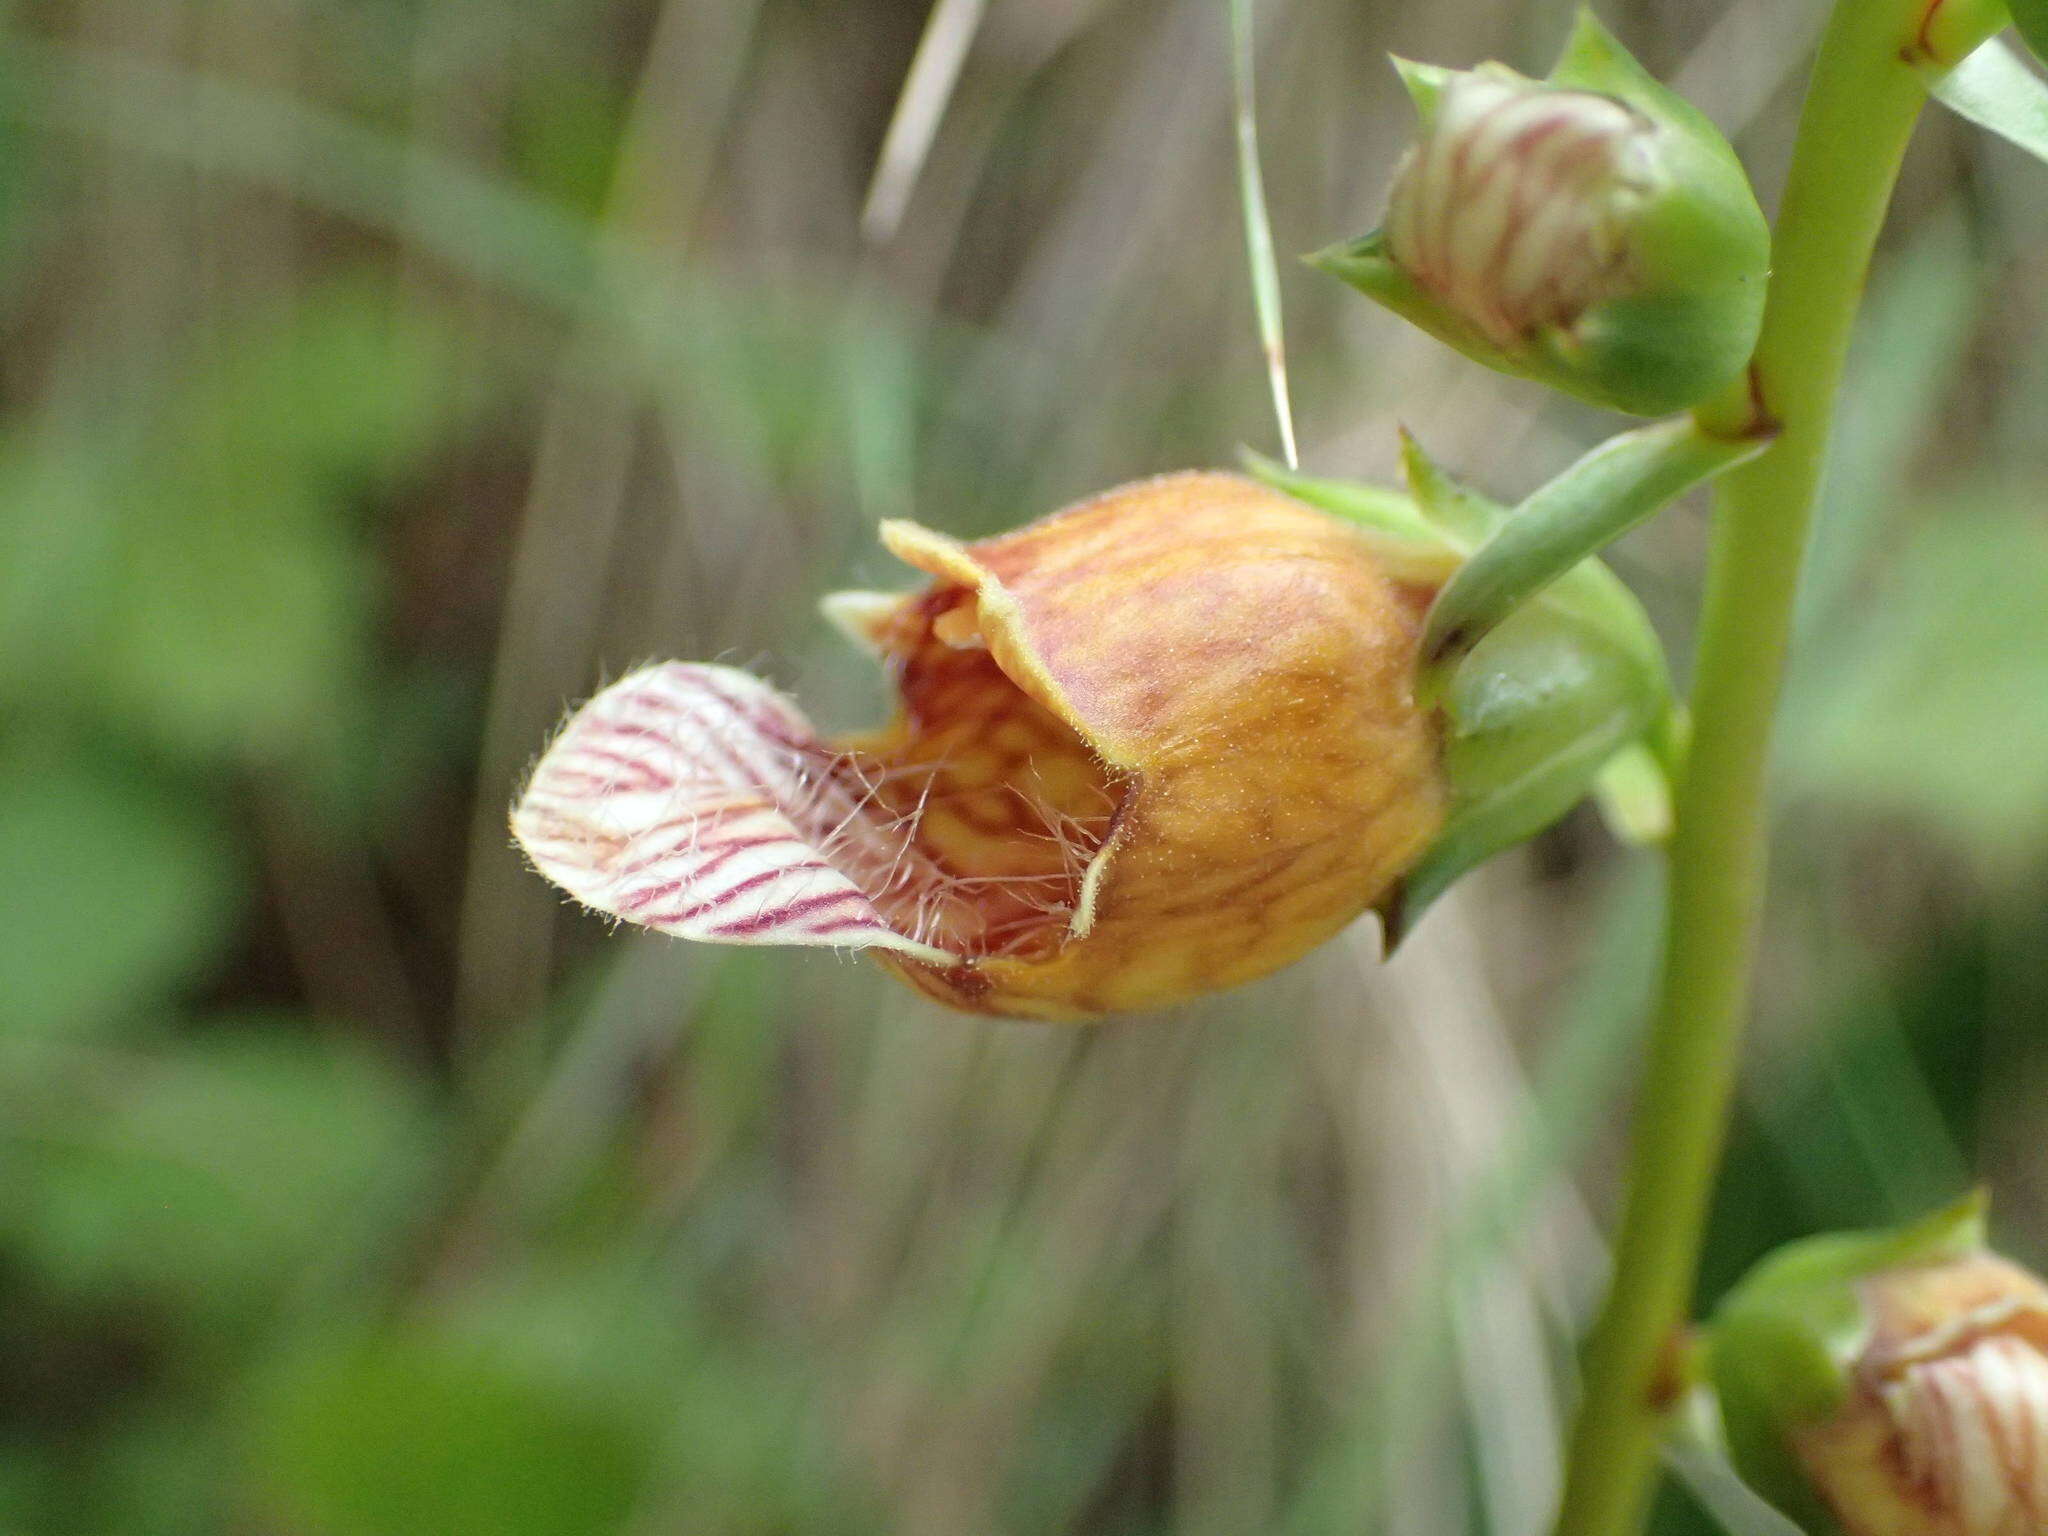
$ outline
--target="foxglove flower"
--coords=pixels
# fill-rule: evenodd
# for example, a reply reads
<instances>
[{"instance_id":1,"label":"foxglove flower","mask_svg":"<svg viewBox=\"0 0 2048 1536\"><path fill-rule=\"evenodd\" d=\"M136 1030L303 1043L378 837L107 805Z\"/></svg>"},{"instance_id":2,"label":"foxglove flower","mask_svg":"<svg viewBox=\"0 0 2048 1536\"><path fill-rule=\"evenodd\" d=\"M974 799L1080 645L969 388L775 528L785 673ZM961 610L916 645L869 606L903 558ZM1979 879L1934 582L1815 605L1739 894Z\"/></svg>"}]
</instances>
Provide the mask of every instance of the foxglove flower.
<instances>
[{"instance_id":1,"label":"foxglove flower","mask_svg":"<svg viewBox=\"0 0 2048 1536\"><path fill-rule=\"evenodd\" d=\"M628 675L577 710L540 760L512 818L515 835L539 870L587 907L658 931L709 942L860 948L931 997L967 1010L1061 1019L1158 1006L1268 973L1323 942L1388 894L1441 828L1447 799L1436 722L1412 697L1415 642L1424 595L1391 581L1360 531L1296 500L1231 474L1189 473L1128 485L1001 537L965 544L906 521L883 524L883 543L931 580L911 595L841 594L827 611L882 659L901 695L896 719L872 733L828 740L770 686L734 668L669 662Z\"/></svg>"},{"instance_id":2,"label":"foxglove flower","mask_svg":"<svg viewBox=\"0 0 2048 1536\"><path fill-rule=\"evenodd\" d=\"M1795 1518L1831 1521L1848 1536L2037 1536L2048 1529L2048 1285L1983 1247L1981 1209L1974 1203L1904 1232L1832 1237L1795 1245L1764 1265L1723 1305L1711 1332L1710 1356L1737 1465Z\"/></svg>"},{"instance_id":3,"label":"foxglove flower","mask_svg":"<svg viewBox=\"0 0 2048 1536\"><path fill-rule=\"evenodd\" d=\"M1769 256L1769 232L1742 169L1723 138L1694 108L1650 77L1592 17L1585 12L1551 76L1538 82L1496 63L1463 72L1404 62L1400 66L1421 118L1417 139L1397 172L1380 230L1316 257L1318 264L1478 361L1618 410L1656 416L1695 404L1739 375L1753 349L1760 326Z\"/></svg>"}]
</instances>

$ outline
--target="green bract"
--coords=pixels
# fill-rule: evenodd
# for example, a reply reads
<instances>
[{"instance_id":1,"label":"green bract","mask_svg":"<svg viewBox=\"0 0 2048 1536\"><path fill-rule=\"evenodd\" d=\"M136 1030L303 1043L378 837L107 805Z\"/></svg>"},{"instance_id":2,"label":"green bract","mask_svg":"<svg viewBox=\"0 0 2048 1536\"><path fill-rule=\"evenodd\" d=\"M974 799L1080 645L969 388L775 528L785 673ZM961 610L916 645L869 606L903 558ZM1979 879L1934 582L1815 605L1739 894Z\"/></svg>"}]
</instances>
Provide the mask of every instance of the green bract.
<instances>
[{"instance_id":1,"label":"green bract","mask_svg":"<svg viewBox=\"0 0 2048 1536\"><path fill-rule=\"evenodd\" d=\"M1477 361L1616 410L1656 416L1691 406L1735 379L1749 359L1760 325L1769 259L1769 231L1733 150L1706 118L1647 74L1588 11L1583 13L1549 78L1538 82L1496 63L1465 71L1398 63L1420 115L1418 138L1395 178L1382 227L1360 240L1318 254L1316 263Z\"/></svg>"}]
</instances>

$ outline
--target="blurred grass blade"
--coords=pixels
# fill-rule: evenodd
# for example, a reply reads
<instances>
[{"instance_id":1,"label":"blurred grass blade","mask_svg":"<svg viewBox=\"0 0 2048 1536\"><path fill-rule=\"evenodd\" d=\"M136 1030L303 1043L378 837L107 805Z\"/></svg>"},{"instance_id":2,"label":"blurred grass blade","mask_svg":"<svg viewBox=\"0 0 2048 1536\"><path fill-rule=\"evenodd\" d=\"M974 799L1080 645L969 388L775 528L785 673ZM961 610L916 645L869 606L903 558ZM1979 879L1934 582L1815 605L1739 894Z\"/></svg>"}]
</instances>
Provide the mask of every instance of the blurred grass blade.
<instances>
[{"instance_id":1,"label":"blurred grass blade","mask_svg":"<svg viewBox=\"0 0 2048 1536\"><path fill-rule=\"evenodd\" d=\"M1427 1266L1414 1279L1409 1314L1388 1330L1390 1353L1370 1370L1365 1391L1314 1462L1281 1528L1287 1536L1324 1536L1327 1532L1381 1529L1393 1472L1414 1457L1436 1419L1454 1342L1452 1306L1496 1263L1551 1180L1573 1162L1603 1121L1601 1111L1619 1089L1629 1048L1637 1040L1658 954L1663 909L1657 859L1637 858L1625 864L1602 903L1578 986L1563 1006L1523 1118L1494 1167L1450 1217Z\"/></svg>"},{"instance_id":2,"label":"blurred grass blade","mask_svg":"<svg viewBox=\"0 0 2048 1536\"><path fill-rule=\"evenodd\" d=\"M2008 43L1994 37L1953 69L1930 80L1931 93L1953 112L2043 160L2048 162L2048 85Z\"/></svg>"},{"instance_id":3,"label":"blurred grass blade","mask_svg":"<svg viewBox=\"0 0 2048 1536\"><path fill-rule=\"evenodd\" d=\"M1258 149L1255 84L1255 31L1251 0L1230 0L1238 178L1253 296L1284 458L1289 470L1299 467L1287 370L1280 291Z\"/></svg>"},{"instance_id":4,"label":"blurred grass blade","mask_svg":"<svg viewBox=\"0 0 2048 1536\"><path fill-rule=\"evenodd\" d=\"M1894 530L1903 495L1913 483L1913 466L1942 424L1927 402L1948 398L1969 350L1982 304L1978 249L1956 198L1928 218L1903 248L1880 268L1853 342L1835 446L1831 450L1799 609L1800 649L1796 654L1793 697L1838 665L1842 625L1875 552Z\"/></svg>"},{"instance_id":5,"label":"blurred grass blade","mask_svg":"<svg viewBox=\"0 0 2048 1536\"><path fill-rule=\"evenodd\" d=\"M140 155L171 158L283 191L301 201L410 239L464 270L572 314L592 308L593 242L587 224L510 184L371 128L296 101L197 73L164 68L110 52L50 43L0 28L0 40L17 74L0 108L33 128L101 138ZM194 121L209 125L205 136L190 132Z\"/></svg>"},{"instance_id":6,"label":"blurred grass blade","mask_svg":"<svg viewBox=\"0 0 2048 1536\"><path fill-rule=\"evenodd\" d=\"M986 9L986 0L935 0L889 124L860 216L860 235L871 245L885 244L895 235L929 152Z\"/></svg>"},{"instance_id":7,"label":"blurred grass blade","mask_svg":"<svg viewBox=\"0 0 2048 1536\"><path fill-rule=\"evenodd\" d=\"M1675 1428L1665 1446L1664 1462L1697 1502L1729 1536L1805 1536L1800 1527L1780 1513L1744 1482L1728 1461L1717 1441L1716 1411L1710 1397L1695 1392L1675 1419Z\"/></svg>"},{"instance_id":8,"label":"blurred grass blade","mask_svg":"<svg viewBox=\"0 0 2048 1536\"><path fill-rule=\"evenodd\" d=\"M0 115L36 130L99 140L141 157L162 159L276 190L297 201L406 241L457 270L571 319L592 322L657 385L672 379L685 360L714 373L724 305L665 258L511 182L346 116L200 72L162 67L108 51L46 42L0 26L0 42L16 72L10 91L0 94ZM194 122L209 125L204 135L190 131Z\"/></svg>"}]
</instances>

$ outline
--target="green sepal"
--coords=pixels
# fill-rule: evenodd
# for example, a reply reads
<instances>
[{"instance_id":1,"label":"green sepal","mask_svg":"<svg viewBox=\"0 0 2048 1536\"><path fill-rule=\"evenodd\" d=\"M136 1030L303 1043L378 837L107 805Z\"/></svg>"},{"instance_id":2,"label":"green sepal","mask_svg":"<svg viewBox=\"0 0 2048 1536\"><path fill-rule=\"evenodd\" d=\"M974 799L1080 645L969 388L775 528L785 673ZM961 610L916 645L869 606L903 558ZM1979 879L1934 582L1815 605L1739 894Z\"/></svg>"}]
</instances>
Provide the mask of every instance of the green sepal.
<instances>
[{"instance_id":1,"label":"green sepal","mask_svg":"<svg viewBox=\"0 0 2048 1536\"><path fill-rule=\"evenodd\" d=\"M1420 122L1426 126L1432 121L1444 84L1453 72L1443 67L1408 59L1398 55L1390 55L1389 60L1414 104Z\"/></svg>"},{"instance_id":2,"label":"green sepal","mask_svg":"<svg viewBox=\"0 0 2048 1536\"><path fill-rule=\"evenodd\" d=\"M1469 552L1480 547L1498 532L1508 514L1502 506L1462 485L1430 457L1413 434L1403 427L1400 431L1402 476L1424 517L1457 541Z\"/></svg>"},{"instance_id":3,"label":"green sepal","mask_svg":"<svg viewBox=\"0 0 2048 1536\"><path fill-rule=\"evenodd\" d=\"M1352 524L1371 542L1378 567L1390 580L1431 590L1439 588L1466 557L1469 547L1448 537L1422 513L1412 498L1387 488L1302 474L1246 447L1240 447L1240 461L1249 474L1269 486Z\"/></svg>"},{"instance_id":4,"label":"green sepal","mask_svg":"<svg viewBox=\"0 0 2048 1536\"><path fill-rule=\"evenodd\" d=\"M1572 31L1544 82L1553 86L1593 92L1621 99L1661 124L1678 130L1688 139L1707 148L1740 171L1739 163L1714 124L1685 98L1663 84L1632 55L1623 43L1602 23L1589 5L1582 5L1575 11Z\"/></svg>"},{"instance_id":5,"label":"green sepal","mask_svg":"<svg viewBox=\"0 0 2048 1536\"><path fill-rule=\"evenodd\" d=\"M1655 122L1666 189L1647 206L1634 227L1630 256L1643 284L1639 292L1594 307L1567 331L1548 333L1544 344L1559 368L1585 380L1609 405L1632 414L1659 416L1691 406L1735 379L1749 362L1761 324L1770 262L1770 230L1740 160L1714 123L1680 95L1656 80L1586 6L1580 6L1571 35L1546 84L1614 96Z\"/></svg>"},{"instance_id":6,"label":"green sepal","mask_svg":"<svg viewBox=\"0 0 2048 1536\"><path fill-rule=\"evenodd\" d=\"M1933 1215L1902 1227L1819 1236L1792 1243L1764 1259L1723 1299L1705 1330L1707 1373L1717 1396L1730 1459L1751 1486L1812 1533L1833 1533L1837 1527L1797 1463L1789 1435L1800 1426L1825 1419L1840 1409L1850 1389L1852 1365L1867 1341L1872 1325L1860 1292L1860 1281L1883 1270L1963 1258L1986 1248L1986 1197L1976 1191Z\"/></svg>"},{"instance_id":7,"label":"green sepal","mask_svg":"<svg viewBox=\"0 0 2048 1536\"><path fill-rule=\"evenodd\" d=\"M1383 909L1391 948L1454 881L1495 854L1525 841L1557 820L1587 795L1610 760L1642 739L1663 707L1662 674L1645 669L1631 647L1615 647L1576 613L1539 600L1496 629L1453 675L1440 701L1445 725L1444 762L1453 802L1444 828Z\"/></svg>"},{"instance_id":8,"label":"green sepal","mask_svg":"<svg viewBox=\"0 0 2048 1536\"><path fill-rule=\"evenodd\" d=\"M1636 598L1612 571L1582 548L1568 565L1529 587L1515 613L1541 604L1567 613L1589 634L1627 656L1644 676L1654 679L1660 703L1669 699L1668 670L1663 648ZM1438 526L1455 530L1476 561L1504 537L1510 537L1519 514L1457 482L1428 456L1418 442L1403 432L1403 471L1418 506ZM1551 548L1538 540L1532 547L1536 558L1549 561ZM1495 613L1484 629L1488 631L1511 615Z\"/></svg>"},{"instance_id":9,"label":"green sepal","mask_svg":"<svg viewBox=\"0 0 2048 1536\"><path fill-rule=\"evenodd\" d=\"M1384 487L1307 474L1290 468L1249 447L1239 447L1239 459L1248 474L1265 484L1365 529L1422 544L1442 546L1445 542L1443 532L1425 516L1412 496Z\"/></svg>"},{"instance_id":10,"label":"green sepal","mask_svg":"<svg viewBox=\"0 0 2048 1536\"><path fill-rule=\"evenodd\" d=\"M1658 845L1668 840L1674 825L1672 774L1665 760L1647 741L1638 740L1622 748L1601 767L1593 786L1593 796L1611 833L1623 843L1635 846Z\"/></svg>"},{"instance_id":11,"label":"green sepal","mask_svg":"<svg viewBox=\"0 0 2048 1536\"><path fill-rule=\"evenodd\" d=\"M1304 257L1308 264L1339 279L1453 349L1500 372L1549 384L1597 404L1633 413L1632 395L1596 389L1591 379L1563 377L1573 372L1554 339L1541 333L1519 352L1504 349L1410 278L1387 254L1383 234L1376 230L1352 242L1335 245ZM1638 414L1662 414L1674 406Z\"/></svg>"}]
</instances>

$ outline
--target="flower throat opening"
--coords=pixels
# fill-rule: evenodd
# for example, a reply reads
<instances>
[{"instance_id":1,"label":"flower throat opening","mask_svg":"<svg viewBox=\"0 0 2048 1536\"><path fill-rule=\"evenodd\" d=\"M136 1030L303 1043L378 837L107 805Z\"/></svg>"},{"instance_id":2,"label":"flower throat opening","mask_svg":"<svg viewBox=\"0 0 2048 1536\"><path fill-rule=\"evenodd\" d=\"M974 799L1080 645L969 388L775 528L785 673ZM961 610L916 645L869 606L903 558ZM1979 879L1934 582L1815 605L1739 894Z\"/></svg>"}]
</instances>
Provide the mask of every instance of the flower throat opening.
<instances>
[{"instance_id":1,"label":"flower throat opening","mask_svg":"<svg viewBox=\"0 0 2048 1536\"><path fill-rule=\"evenodd\" d=\"M930 946L964 958L1041 957L1058 949L1074 927L1087 870L1112 833L1128 784L1104 766L1074 731L1002 671L979 629L977 596L965 587L941 585L897 608L872 634L897 676L903 715L880 733L845 743L835 773L865 801L865 813L825 852L866 893L892 928Z\"/></svg>"},{"instance_id":2,"label":"flower throat opening","mask_svg":"<svg viewBox=\"0 0 2048 1536\"><path fill-rule=\"evenodd\" d=\"M546 876L592 909L666 933L710 942L875 947L931 964L1052 954L1085 922L1085 873L1112 833L1125 788L1066 725L1001 672L979 633L973 594L947 586L891 604L869 631L897 675L903 708L892 725L858 738L827 743L791 703L758 679L732 668L667 662L624 677L577 710L544 754L512 816L513 835Z\"/></svg>"}]
</instances>

